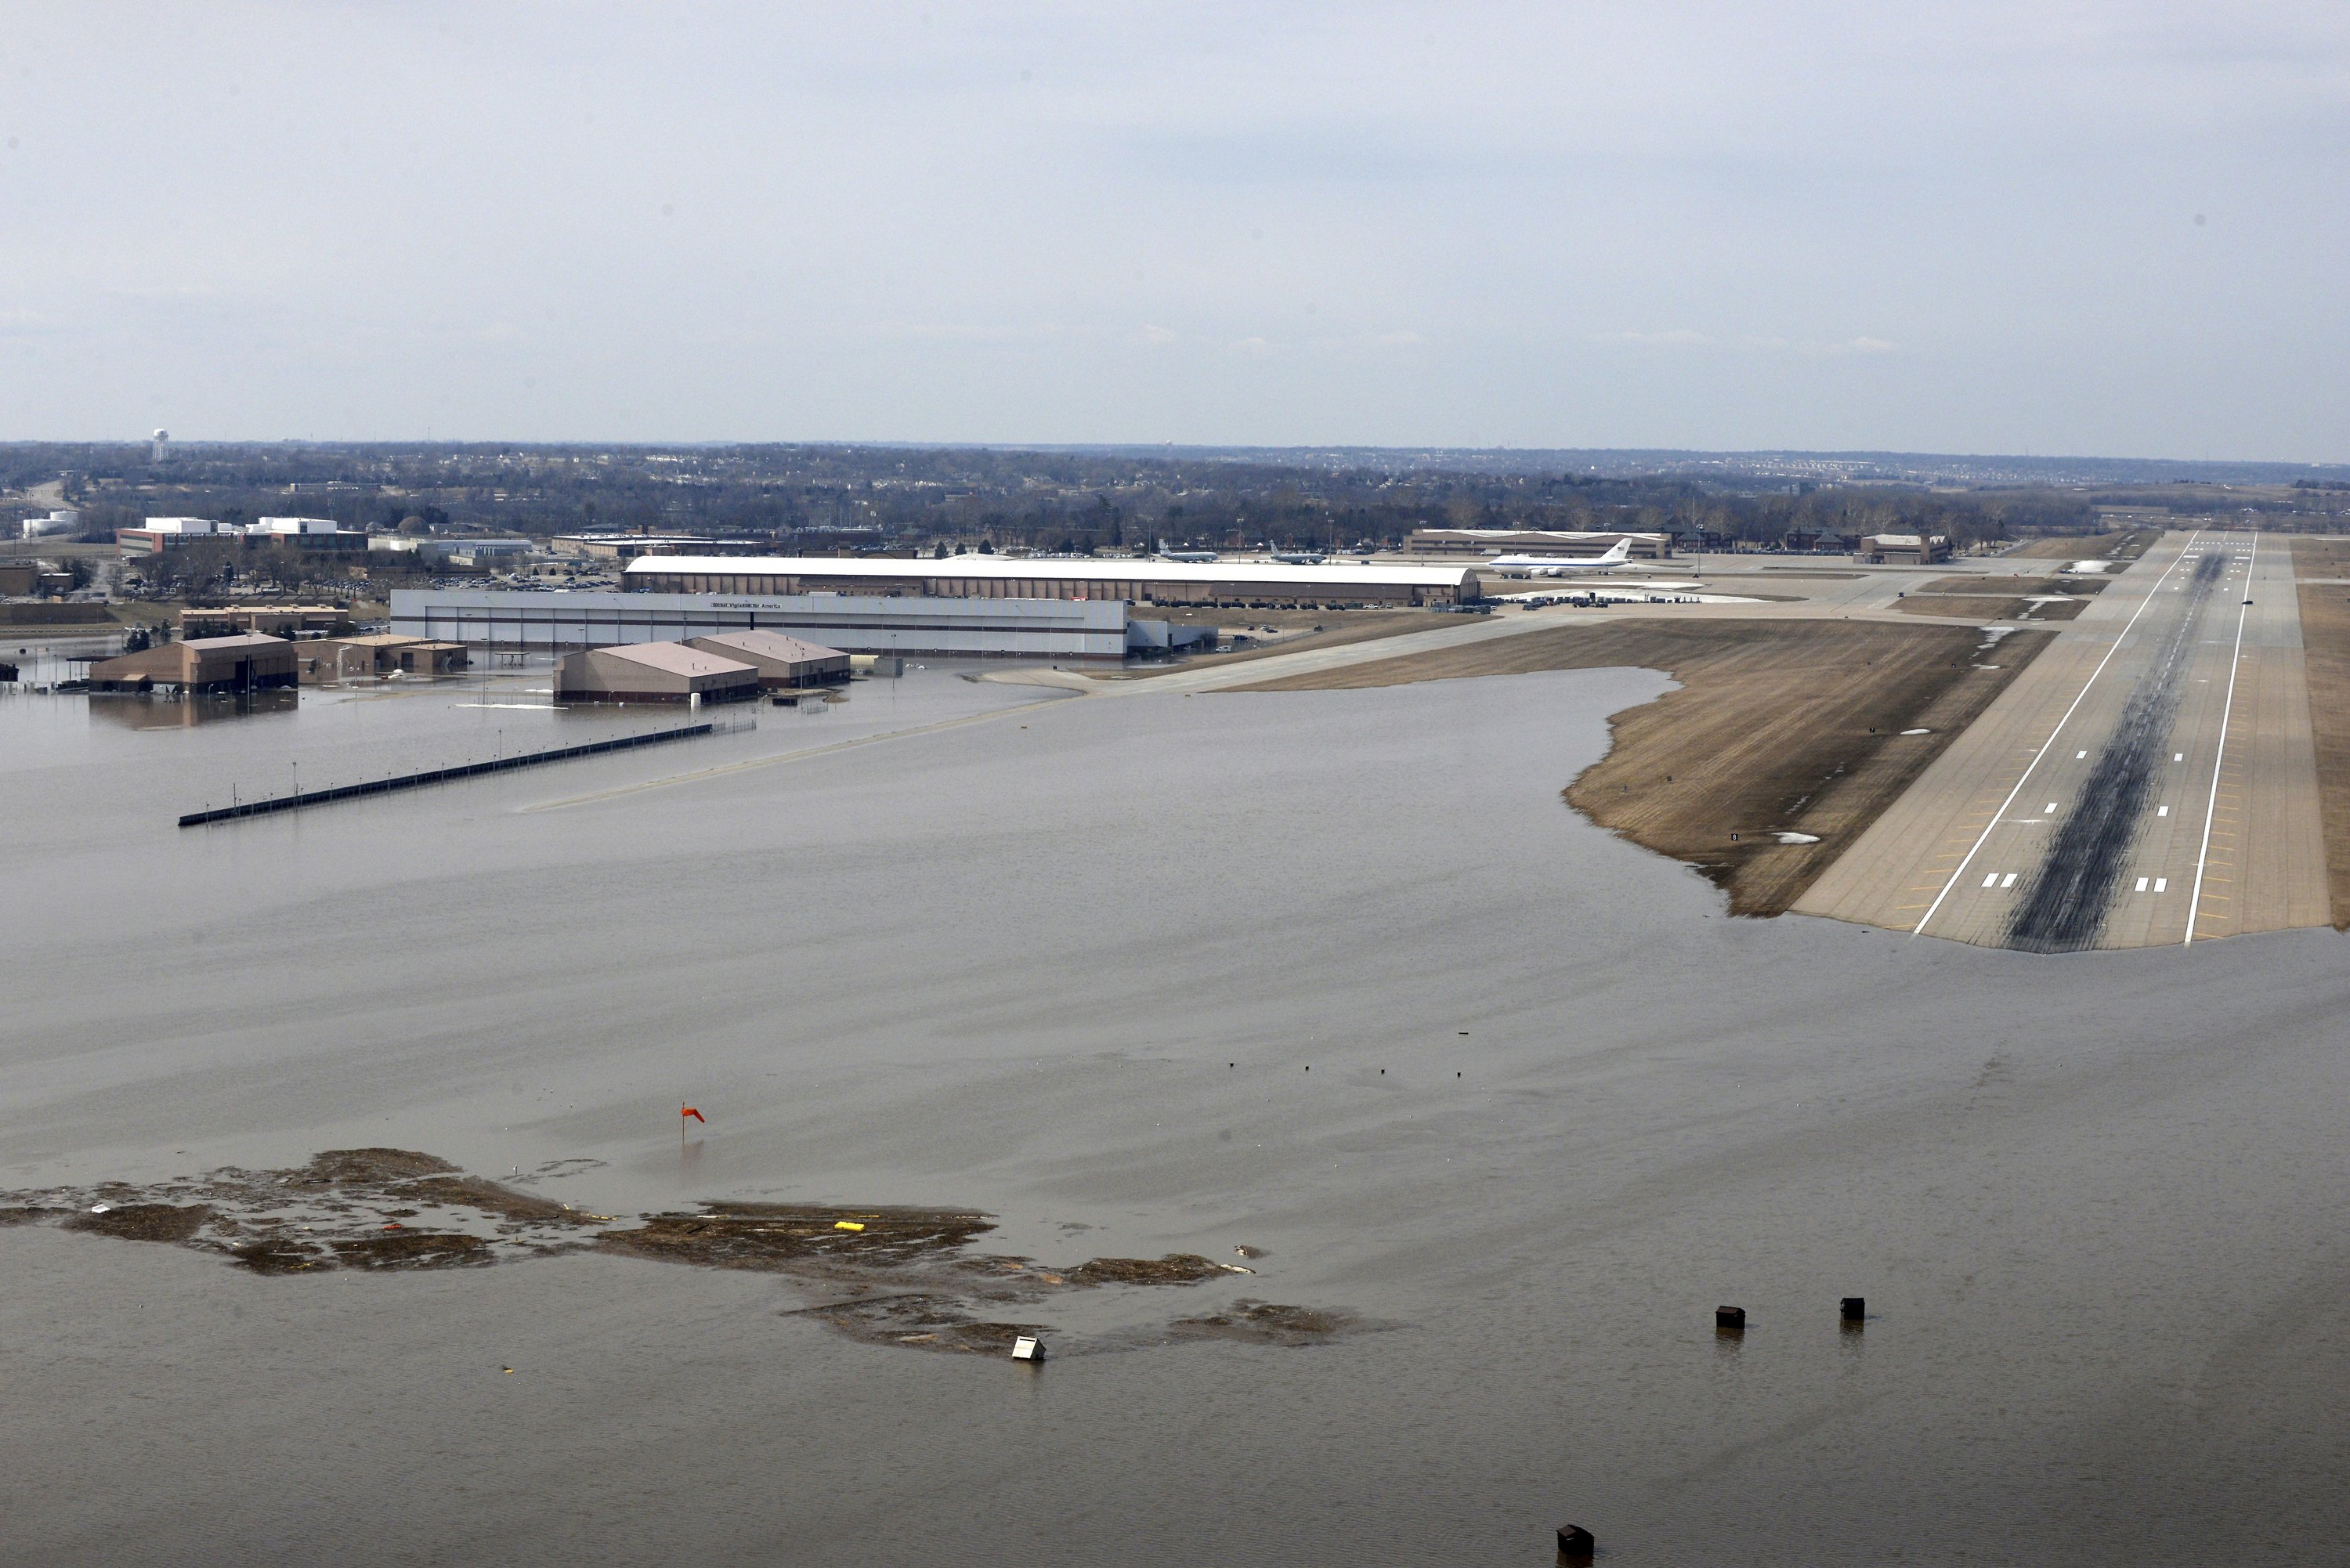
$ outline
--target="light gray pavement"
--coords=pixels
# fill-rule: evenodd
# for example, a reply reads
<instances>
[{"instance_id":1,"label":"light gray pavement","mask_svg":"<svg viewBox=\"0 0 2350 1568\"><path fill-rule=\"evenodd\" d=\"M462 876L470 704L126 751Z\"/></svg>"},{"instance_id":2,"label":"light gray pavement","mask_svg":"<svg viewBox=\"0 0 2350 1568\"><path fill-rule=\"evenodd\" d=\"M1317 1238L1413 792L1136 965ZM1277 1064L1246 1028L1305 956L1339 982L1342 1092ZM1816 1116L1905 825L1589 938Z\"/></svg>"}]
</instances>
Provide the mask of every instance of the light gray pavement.
<instances>
[{"instance_id":1,"label":"light gray pavement","mask_svg":"<svg viewBox=\"0 0 2350 1568\"><path fill-rule=\"evenodd\" d=\"M2011 925L2088 790L2139 686L2176 632L2183 644L2177 702L2140 810L2115 829L2126 836L2095 946L2162 946L2194 939L2331 923L2313 739L2291 559L2283 547L2253 535L2171 533L2123 574L2057 639L1797 903L1796 910L1986 945L2011 945ZM2224 556L2220 582L2199 597L2191 585L2202 552Z\"/></svg>"}]
</instances>

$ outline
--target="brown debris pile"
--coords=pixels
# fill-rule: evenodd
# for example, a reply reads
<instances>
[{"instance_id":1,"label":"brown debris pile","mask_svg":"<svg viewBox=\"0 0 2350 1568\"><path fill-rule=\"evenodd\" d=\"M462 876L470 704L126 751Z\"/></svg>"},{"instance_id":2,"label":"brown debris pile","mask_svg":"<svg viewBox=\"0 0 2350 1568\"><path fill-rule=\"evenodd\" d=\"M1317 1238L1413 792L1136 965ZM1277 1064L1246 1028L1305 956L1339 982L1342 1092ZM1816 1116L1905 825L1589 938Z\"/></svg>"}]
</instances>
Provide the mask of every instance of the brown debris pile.
<instances>
[{"instance_id":1,"label":"brown debris pile","mask_svg":"<svg viewBox=\"0 0 2350 1568\"><path fill-rule=\"evenodd\" d=\"M1213 1337L1293 1347L1320 1343L1338 1334L1367 1325L1350 1314L1243 1299L1222 1313L1176 1320L1170 1327L1180 1338Z\"/></svg>"},{"instance_id":2,"label":"brown debris pile","mask_svg":"<svg viewBox=\"0 0 2350 1568\"><path fill-rule=\"evenodd\" d=\"M1069 1272L1070 1282L1082 1284L1194 1284L1208 1279L1220 1277L1237 1271L1194 1254L1169 1254L1158 1260L1103 1258L1092 1260Z\"/></svg>"},{"instance_id":3,"label":"brown debris pile","mask_svg":"<svg viewBox=\"0 0 2350 1568\"><path fill-rule=\"evenodd\" d=\"M193 1238L214 1211L207 1205L181 1206L165 1203L152 1202L128 1204L77 1214L64 1222L64 1229L87 1231L125 1240L183 1243Z\"/></svg>"},{"instance_id":4,"label":"brown debris pile","mask_svg":"<svg viewBox=\"0 0 2350 1568\"><path fill-rule=\"evenodd\" d=\"M665 1213L648 1216L639 1229L602 1231L596 1239L599 1249L703 1266L774 1271L796 1268L817 1270L836 1262L861 1270L901 1266L957 1250L994 1227L986 1216L972 1211L897 1208L873 1210L736 1202L709 1203L701 1213Z\"/></svg>"},{"instance_id":5,"label":"brown debris pile","mask_svg":"<svg viewBox=\"0 0 2350 1568\"><path fill-rule=\"evenodd\" d=\"M1097 1258L1056 1271L1025 1257L972 1252L971 1244L996 1229L990 1215L969 1210L729 1202L616 1221L469 1174L442 1158L407 1149L327 1150L296 1169L251 1171L233 1168L140 1189L126 1184L0 1195L0 1223L43 1224L123 1240L169 1242L219 1253L255 1273L276 1275L333 1270L396 1271L460 1268L586 1249L668 1263L784 1274L812 1303L795 1310L861 1341L946 1352L1004 1354L1019 1335L1045 1334L1049 1326L1031 1320L1035 1304L1065 1293L1193 1286L1251 1270L1184 1252L1156 1258ZM1224 1311L1180 1319L1128 1345L1211 1336L1278 1345L1309 1344L1357 1325L1349 1315L1242 1300ZM556 1161L538 1174L566 1174L590 1162Z\"/></svg>"},{"instance_id":6,"label":"brown debris pile","mask_svg":"<svg viewBox=\"0 0 2350 1568\"><path fill-rule=\"evenodd\" d=\"M175 1243L216 1251L259 1273L280 1274L336 1269L411 1270L483 1265L505 1253L573 1250L585 1242L576 1232L602 1219L469 1175L446 1160L411 1150L363 1148L324 1151L301 1168L255 1171L231 1168L142 1189L112 1182L91 1189L8 1195L15 1207L0 1210L18 1223L62 1222L60 1228L124 1240Z\"/></svg>"},{"instance_id":7,"label":"brown debris pile","mask_svg":"<svg viewBox=\"0 0 2350 1568\"><path fill-rule=\"evenodd\" d=\"M1043 1334L1046 1325L973 1319L964 1299L933 1293L911 1293L855 1299L801 1309L799 1314L816 1318L834 1329L866 1343L962 1354L1003 1354L1023 1334Z\"/></svg>"}]
</instances>

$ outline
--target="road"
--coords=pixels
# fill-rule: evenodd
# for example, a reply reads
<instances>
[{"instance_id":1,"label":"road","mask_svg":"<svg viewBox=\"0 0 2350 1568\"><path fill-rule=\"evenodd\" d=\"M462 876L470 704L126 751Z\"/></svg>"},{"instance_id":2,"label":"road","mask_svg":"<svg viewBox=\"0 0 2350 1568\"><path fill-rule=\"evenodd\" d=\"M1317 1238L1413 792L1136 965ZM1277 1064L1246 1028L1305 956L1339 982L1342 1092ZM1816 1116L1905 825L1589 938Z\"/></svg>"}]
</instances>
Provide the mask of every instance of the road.
<instances>
[{"instance_id":1,"label":"road","mask_svg":"<svg viewBox=\"0 0 2350 1568\"><path fill-rule=\"evenodd\" d=\"M2331 923L2315 763L2292 562L2282 545L2251 534L2170 533L2125 572L1795 905L1797 910L1978 944L2050 951L2177 944L2255 931Z\"/></svg>"}]
</instances>

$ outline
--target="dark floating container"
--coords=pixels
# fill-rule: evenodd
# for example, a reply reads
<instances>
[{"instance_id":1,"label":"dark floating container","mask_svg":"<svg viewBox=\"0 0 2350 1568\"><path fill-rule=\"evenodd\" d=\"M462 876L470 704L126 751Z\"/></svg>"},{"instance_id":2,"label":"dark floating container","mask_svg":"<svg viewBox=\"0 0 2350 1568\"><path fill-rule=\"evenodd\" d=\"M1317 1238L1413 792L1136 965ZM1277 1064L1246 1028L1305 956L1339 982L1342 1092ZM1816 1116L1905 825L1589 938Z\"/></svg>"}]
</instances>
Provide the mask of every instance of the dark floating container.
<instances>
[{"instance_id":1,"label":"dark floating container","mask_svg":"<svg viewBox=\"0 0 2350 1568\"><path fill-rule=\"evenodd\" d=\"M1573 1524L1564 1524L1557 1528L1558 1558L1562 1563L1581 1563L1593 1562L1596 1551L1596 1539L1591 1532Z\"/></svg>"},{"instance_id":2,"label":"dark floating container","mask_svg":"<svg viewBox=\"0 0 2350 1568\"><path fill-rule=\"evenodd\" d=\"M1866 1319L1866 1298L1858 1296L1841 1297L1841 1320L1846 1324L1858 1324Z\"/></svg>"},{"instance_id":3,"label":"dark floating container","mask_svg":"<svg viewBox=\"0 0 2350 1568\"><path fill-rule=\"evenodd\" d=\"M1716 1308L1716 1326L1719 1331L1742 1332L1746 1324L1746 1313L1742 1307L1722 1305Z\"/></svg>"}]
</instances>

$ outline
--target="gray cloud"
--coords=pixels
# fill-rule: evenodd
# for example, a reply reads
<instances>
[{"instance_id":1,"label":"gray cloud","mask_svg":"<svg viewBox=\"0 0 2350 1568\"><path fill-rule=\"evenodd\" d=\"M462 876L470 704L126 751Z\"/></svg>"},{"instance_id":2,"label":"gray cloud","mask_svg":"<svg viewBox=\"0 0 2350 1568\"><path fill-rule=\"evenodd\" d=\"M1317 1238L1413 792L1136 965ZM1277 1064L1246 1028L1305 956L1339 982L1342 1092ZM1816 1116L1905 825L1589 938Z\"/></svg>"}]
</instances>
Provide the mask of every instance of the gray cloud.
<instances>
[{"instance_id":1,"label":"gray cloud","mask_svg":"<svg viewBox=\"0 0 2350 1568\"><path fill-rule=\"evenodd\" d=\"M1891 447L2339 459L2350 455L2350 307L2333 276L2350 232L2350 13L2285 3L2243 13L2180 5L1874 6L1341 5L285 5L255 3L179 12L134 5L10 6L11 85L0 105L0 435L223 435L1190 441Z\"/></svg>"}]
</instances>

